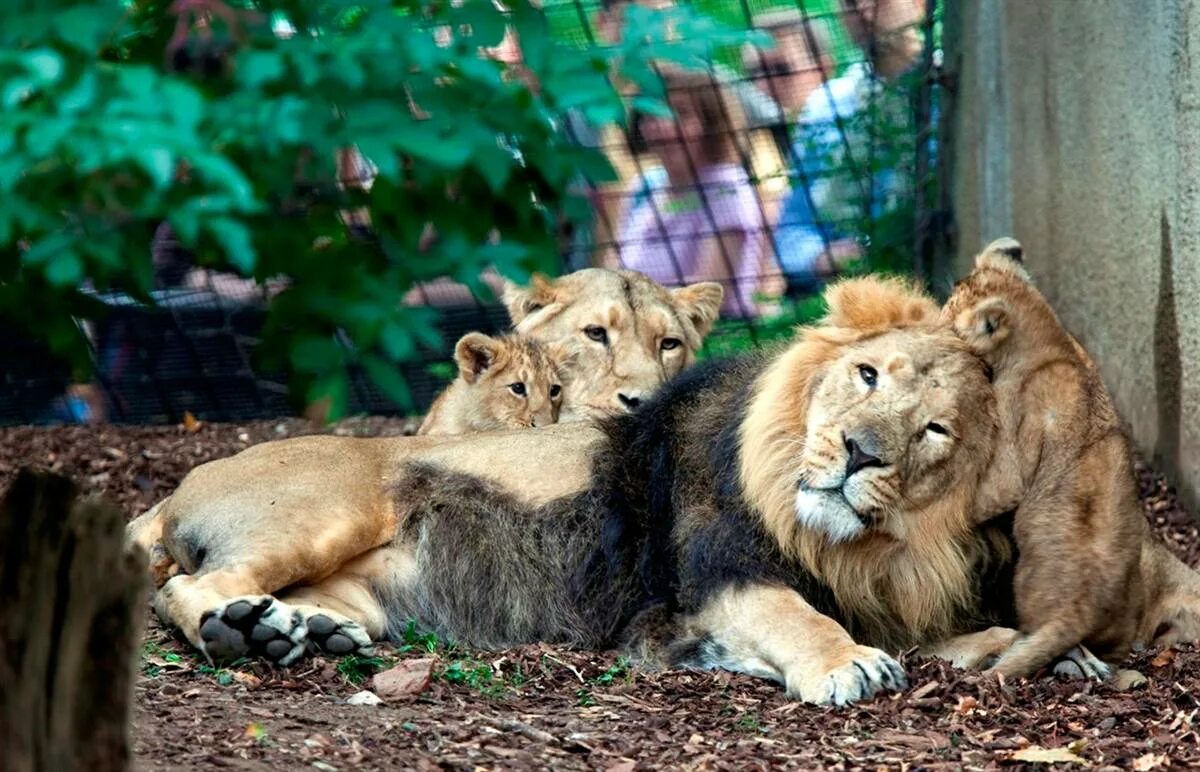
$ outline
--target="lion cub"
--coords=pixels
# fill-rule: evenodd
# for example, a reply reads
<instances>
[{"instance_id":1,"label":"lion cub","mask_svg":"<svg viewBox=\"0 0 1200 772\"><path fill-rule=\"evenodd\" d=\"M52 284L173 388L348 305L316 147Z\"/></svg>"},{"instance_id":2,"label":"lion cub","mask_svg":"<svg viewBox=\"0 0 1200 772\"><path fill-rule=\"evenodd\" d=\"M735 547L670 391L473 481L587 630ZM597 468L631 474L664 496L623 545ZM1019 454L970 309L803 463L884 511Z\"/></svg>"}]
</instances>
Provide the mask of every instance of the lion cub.
<instances>
[{"instance_id":1,"label":"lion cub","mask_svg":"<svg viewBox=\"0 0 1200 772\"><path fill-rule=\"evenodd\" d=\"M1082 643L1107 660L1127 654L1146 603L1139 562L1146 524L1139 509L1132 451L1110 396L1094 364L1076 340L1063 328L1047 300L1033 285L1022 263L1022 246L1011 238L994 241L977 257L974 272L958 284L943 310L943 318L992 368L1001 421L1001 434L992 468L981 487L977 511L982 520L1016 507L1014 530L1019 552L1014 585L1017 614L1022 635L999 657L992 669L1009 676L1026 676Z\"/></svg>"},{"instance_id":2,"label":"lion cub","mask_svg":"<svg viewBox=\"0 0 1200 772\"><path fill-rule=\"evenodd\" d=\"M462 337L456 345L454 357L459 371L458 377L434 401L417 434L458 434L494 430L539 427L557 422L562 402L562 390L572 357L566 347L542 343L522 335L508 335L495 338L474 331Z\"/></svg>"}]
</instances>

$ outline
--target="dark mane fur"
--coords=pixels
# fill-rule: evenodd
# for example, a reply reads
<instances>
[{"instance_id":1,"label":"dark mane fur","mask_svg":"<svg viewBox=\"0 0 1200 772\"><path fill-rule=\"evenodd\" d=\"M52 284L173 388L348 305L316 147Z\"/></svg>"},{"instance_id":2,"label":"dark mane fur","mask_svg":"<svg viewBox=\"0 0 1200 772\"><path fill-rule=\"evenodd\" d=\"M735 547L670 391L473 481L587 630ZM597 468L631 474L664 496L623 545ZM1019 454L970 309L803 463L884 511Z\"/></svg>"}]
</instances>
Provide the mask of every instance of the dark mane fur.
<instances>
[{"instance_id":1,"label":"dark mane fur","mask_svg":"<svg viewBox=\"0 0 1200 772\"><path fill-rule=\"evenodd\" d=\"M609 419L601 425L605 437L594 457L590 489L532 510L495 485L428 465L411 465L396 487L404 493L406 526L398 540L415 540L422 546L419 587L377 587L395 635L411 620L446 637L479 646L499 648L536 639L594 648L615 646L630 637L630 625L653 609L655 618L698 609L715 591L753 581L796 588L815 608L854 630L854 620L843 617L829 588L794 562L786 559L742 496L738 474L738 432L750 387L767 360L754 357L702 363L670 382L636 414ZM1006 562L980 566L982 589L1011 566ZM994 528L997 544L1011 540Z\"/></svg>"}]
</instances>

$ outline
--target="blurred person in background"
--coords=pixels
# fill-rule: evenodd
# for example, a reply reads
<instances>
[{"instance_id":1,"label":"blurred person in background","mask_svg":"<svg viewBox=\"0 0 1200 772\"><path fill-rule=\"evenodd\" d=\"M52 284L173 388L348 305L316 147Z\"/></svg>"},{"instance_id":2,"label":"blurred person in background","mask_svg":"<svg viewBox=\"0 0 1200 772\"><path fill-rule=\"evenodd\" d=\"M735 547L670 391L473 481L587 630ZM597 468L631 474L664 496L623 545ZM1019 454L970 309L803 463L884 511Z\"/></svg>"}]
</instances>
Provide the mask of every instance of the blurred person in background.
<instances>
[{"instance_id":1,"label":"blurred person in background","mask_svg":"<svg viewBox=\"0 0 1200 772\"><path fill-rule=\"evenodd\" d=\"M795 123L792 153L792 190L781 206L775 236L776 251L794 293L817 292L824 280L861 256L861 223L892 211L913 195L911 178L902 167L911 154L911 145L894 141L897 136L911 137L913 73L923 47L919 26L926 12L925 0L842 0L842 18L850 38L862 49L864 59L848 66L840 76L828 78L809 91ZM822 72L833 74L829 32L810 19L808 41L817 45L814 58Z\"/></svg>"},{"instance_id":2,"label":"blurred person in background","mask_svg":"<svg viewBox=\"0 0 1200 772\"><path fill-rule=\"evenodd\" d=\"M772 274L765 249L768 237L759 198L743 165L738 133L745 130L737 103L712 73L688 73L666 66L660 67L674 117L639 115L636 129L661 161L666 179L657 182L646 180L646 187L627 208L618 230L619 250L609 258L611 267L633 268L668 286L703 281L718 281L727 289L721 313L728 317L754 318L772 310L783 286L769 278Z\"/></svg>"}]
</instances>

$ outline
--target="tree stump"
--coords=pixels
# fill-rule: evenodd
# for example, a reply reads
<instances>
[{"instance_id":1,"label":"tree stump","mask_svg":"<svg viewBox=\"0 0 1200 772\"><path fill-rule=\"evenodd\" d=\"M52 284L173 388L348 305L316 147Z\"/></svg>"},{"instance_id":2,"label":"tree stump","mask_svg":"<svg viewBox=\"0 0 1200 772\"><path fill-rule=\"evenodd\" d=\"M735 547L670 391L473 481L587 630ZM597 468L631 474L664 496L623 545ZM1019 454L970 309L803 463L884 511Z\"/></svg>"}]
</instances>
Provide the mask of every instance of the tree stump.
<instances>
[{"instance_id":1,"label":"tree stump","mask_svg":"<svg viewBox=\"0 0 1200 772\"><path fill-rule=\"evenodd\" d=\"M0 770L127 770L130 764L129 720L137 645L143 632L147 577L144 553L124 546L124 519L116 509L96 502L77 502L75 485L60 476L23 471L13 484L0 510Z\"/></svg>"}]
</instances>

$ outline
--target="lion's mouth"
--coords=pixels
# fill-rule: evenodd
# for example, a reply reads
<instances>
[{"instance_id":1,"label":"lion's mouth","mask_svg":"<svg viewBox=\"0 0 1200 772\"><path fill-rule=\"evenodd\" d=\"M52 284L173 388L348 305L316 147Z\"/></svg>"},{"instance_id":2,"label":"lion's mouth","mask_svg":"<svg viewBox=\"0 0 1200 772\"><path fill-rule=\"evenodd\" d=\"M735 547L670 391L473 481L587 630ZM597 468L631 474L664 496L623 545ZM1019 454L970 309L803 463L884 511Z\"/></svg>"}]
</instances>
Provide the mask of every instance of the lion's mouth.
<instances>
[{"instance_id":1,"label":"lion's mouth","mask_svg":"<svg viewBox=\"0 0 1200 772\"><path fill-rule=\"evenodd\" d=\"M874 512L860 510L847 497L844 485L825 487L809 486L802 479L797 486L799 493L803 495L828 497L837 502L855 518L864 530L875 527L878 523L878 518Z\"/></svg>"}]
</instances>

